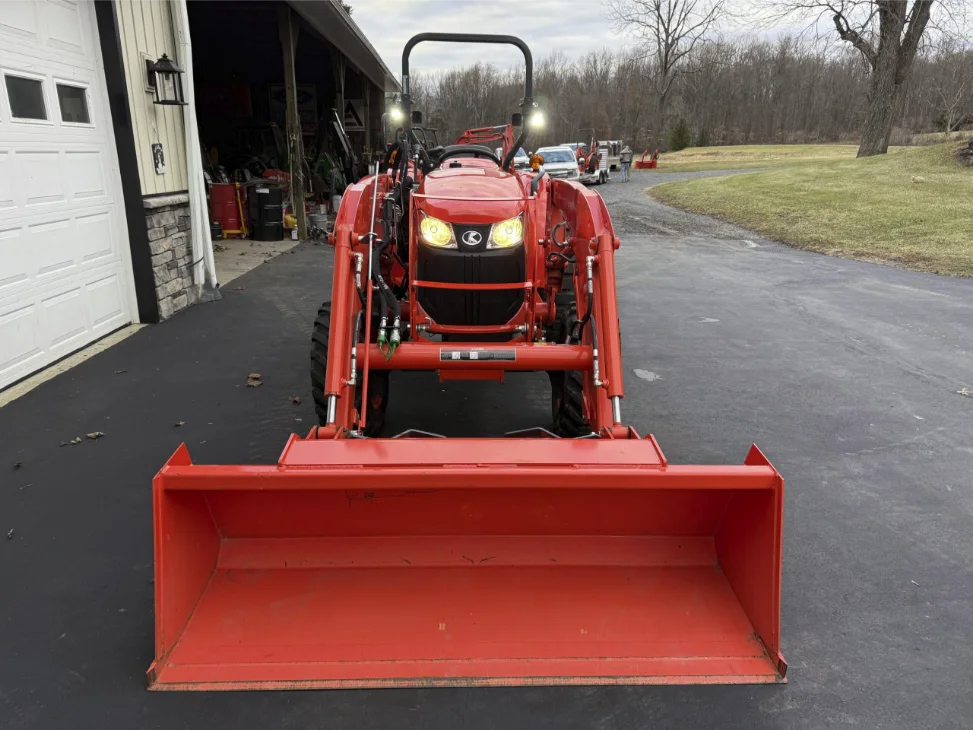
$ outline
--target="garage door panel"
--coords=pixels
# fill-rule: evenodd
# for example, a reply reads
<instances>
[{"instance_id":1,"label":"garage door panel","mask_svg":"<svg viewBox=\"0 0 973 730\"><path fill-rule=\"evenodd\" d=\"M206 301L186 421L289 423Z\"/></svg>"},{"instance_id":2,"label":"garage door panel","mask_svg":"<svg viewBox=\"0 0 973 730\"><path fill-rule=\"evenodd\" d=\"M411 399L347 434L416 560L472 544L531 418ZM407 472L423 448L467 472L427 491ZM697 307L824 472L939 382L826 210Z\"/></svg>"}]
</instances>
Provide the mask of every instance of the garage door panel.
<instances>
[{"instance_id":1,"label":"garage door panel","mask_svg":"<svg viewBox=\"0 0 973 730\"><path fill-rule=\"evenodd\" d=\"M3 11L0 15L0 31L22 39L35 42L39 40L38 31L38 6L34 3L23 0L3 3Z\"/></svg>"},{"instance_id":2,"label":"garage door panel","mask_svg":"<svg viewBox=\"0 0 973 730\"><path fill-rule=\"evenodd\" d=\"M67 178L70 182L74 200L104 197L106 193L106 184L103 164L103 157L100 151L67 151L65 155L65 163Z\"/></svg>"},{"instance_id":3,"label":"garage door panel","mask_svg":"<svg viewBox=\"0 0 973 730\"><path fill-rule=\"evenodd\" d=\"M109 211L101 211L94 213L77 217L76 222L78 239L76 243L83 264L102 264L99 260L117 253L114 231Z\"/></svg>"},{"instance_id":4,"label":"garage door panel","mask_svg":"<svg viewBox=\"0 0 973 730\"><path fill-rule=\"evenodd\" d=\"M55 2L47 2L42 6L45 26L48 30L49 36L48 45L52 48L83 54L85 52L78 4L71 2Z\"/></svg>"},{"instance_id":5,"label":"garage door panel","mask_svg":"<svg viewBox=\"0 0 973 730\"><path fill-rule=\"evenodd\" d=\"M87 318L84 305L83 288L79 284L70 289L60 291L40 300L40 317L42 329L48 333L47 347L51 349L57 348L84 334L87 328Z\"/></svg>"},{"instance_id":6,"label":"garage door panel","mask_svg":"<svg viewBox=\"0 0 973 730\"><path fill-rule=\"evenodd\" d=\"M75 266L75 256L70 218L29 225L26 241L36 266L35 275L39 281Z\"/></svg>"},{"instance_id":7,"label":"garage door panel","mask_svg":"<svg viewBox=\"0 0 973 730\"><path fill-rule=\"evenodd\" d=\"M27 281L29 277L29 269L33 268L33 259L25 243L24 231L22 227L0 230L0 299L7 294L10 287Z\"/></svg>"},{"instance_id":8,"label":"garage door panel","mask_svg":"<svg viewBox=\"0 0 973 730\"><path fill-rule=\"evenodd\" d=\"M14 191L15 181L15 162L13 153L8 151L0 150L0 211L15 207Z\"/></svg>"},{"instance_id":9,"label":"garage door panel","mask_svg":"<svg viewBox=\"0 0 973 730\"><path fill-rule=\"evenodd\" d=\"M4 378L5 374L30 365L30 360L39 358L42 353L39 334L39 328L37 307L33 304L27 304L4 314L0 314L0 342L4 343L0 351L0 379Z\"/></svg>"},{"instance_id":10,"label":"garage door panel","mask_svg":"<svg viewBox=\"0 0 973 730\"><path fill-rule=\"evenodd\" d=\"M66 198L64 181L60 173L60 154L55 151L21 151L17 154L20 170L20 175L24 185L25 197L25 205L29 207L52 203L64 202Z\"/></svg>"},{"instance_id":11,"label":"garage door panel","mask_svg":"<svg viewBox=\"0 0 973 730\"><path fill-rule=\"evenodd\" d=\"M88 310L90 311L92 327L99 328L117 319L123 315L123 291L118 277L114 273L92 282L87 285Z\"/></svg>"}]
</instances>

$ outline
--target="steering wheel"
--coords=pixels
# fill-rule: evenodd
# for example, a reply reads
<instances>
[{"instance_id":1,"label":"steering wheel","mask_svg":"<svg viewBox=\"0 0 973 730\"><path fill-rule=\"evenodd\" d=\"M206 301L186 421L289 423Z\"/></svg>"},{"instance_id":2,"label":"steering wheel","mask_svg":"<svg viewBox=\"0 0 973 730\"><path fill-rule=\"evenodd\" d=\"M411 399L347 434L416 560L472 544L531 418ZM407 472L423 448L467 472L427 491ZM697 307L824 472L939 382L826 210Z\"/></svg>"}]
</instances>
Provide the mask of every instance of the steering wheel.
<instances>
[{"instance_id":1,"label":"steering wheel","mask_svg":"<svg viewBox=\"0 0 973 730\"><path fill-rule=\"evenodd\" d=\"M500 159L493 151L486 147L478 145L451 145L444 148L442 153L438 159L440 166L447 160L456 157L471 157L488 159L496 163L499 167L502 163Z\"/></svg>"}]
</instances>

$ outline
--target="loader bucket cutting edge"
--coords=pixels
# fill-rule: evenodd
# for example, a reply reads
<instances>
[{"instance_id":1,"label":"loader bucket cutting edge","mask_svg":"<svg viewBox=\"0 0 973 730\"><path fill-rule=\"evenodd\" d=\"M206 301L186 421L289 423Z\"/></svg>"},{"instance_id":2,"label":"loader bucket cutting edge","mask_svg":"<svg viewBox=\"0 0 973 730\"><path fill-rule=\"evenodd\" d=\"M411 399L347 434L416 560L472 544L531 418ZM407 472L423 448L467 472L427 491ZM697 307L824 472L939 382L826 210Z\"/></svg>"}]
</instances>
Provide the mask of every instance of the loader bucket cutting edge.
<instances>
[{"instance_id":1,"label":"loader bucket cutting edge","mask_svg":"<svg viewBox=\"0 0 973 730\"><path fill-rule=\"evenodd\" d=\"M786 666L779 652L780 575L783 479L755 446L742 466L668 466L653 440L546 440L542 451L532 439L303 440L292 436L277 466L194 466L182 445L154 480L156 658L148 673L149 688L186 690L479 685L761 683L784 681Z\"/></svg>"}]
</instances>

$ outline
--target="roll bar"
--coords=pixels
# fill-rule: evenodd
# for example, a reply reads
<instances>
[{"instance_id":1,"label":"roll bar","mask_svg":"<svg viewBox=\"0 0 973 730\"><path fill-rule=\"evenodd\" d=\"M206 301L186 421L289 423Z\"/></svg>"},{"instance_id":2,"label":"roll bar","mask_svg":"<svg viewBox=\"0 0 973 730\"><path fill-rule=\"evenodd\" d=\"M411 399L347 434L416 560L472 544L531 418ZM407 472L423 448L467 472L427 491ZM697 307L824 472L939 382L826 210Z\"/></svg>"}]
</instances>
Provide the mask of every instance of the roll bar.
<instances>
[{"instance_id":1,"label":"roll bar","mask_svg":"<svg viewBox=\"0 0 973 730\"><path fill-rule=\"evenodd\" d=\"M402 58L402 105L405 118L405 139L411 139L412 127L412 104L410 86L409 58L413 48L420 43L428 41L439 42L508 44L518 47L524 55L526 67L525 91L521 106L523 120L520 136L512 148L502 162L502 169L508 169L512 163L518 149L528 140L528 115L533 106L532 89L532 54L526 43L518 37L506 35L448 33L428 32L413 36L404 47Z\"/></svg>"}]
</instances>

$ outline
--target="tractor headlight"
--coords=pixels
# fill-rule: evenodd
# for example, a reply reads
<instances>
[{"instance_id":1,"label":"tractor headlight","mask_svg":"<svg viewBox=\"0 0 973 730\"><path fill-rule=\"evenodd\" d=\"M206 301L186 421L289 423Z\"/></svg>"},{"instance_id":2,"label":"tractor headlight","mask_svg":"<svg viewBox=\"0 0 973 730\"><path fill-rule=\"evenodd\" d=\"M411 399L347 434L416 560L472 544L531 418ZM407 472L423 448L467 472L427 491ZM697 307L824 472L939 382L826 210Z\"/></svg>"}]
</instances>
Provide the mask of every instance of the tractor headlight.
<instances>
[{"instance_id":1,"label":"tractor headlight","mask_svg":"<svg viewBox=\"0 0 973 730\"><path fill-rule=\"evenodd\" d=\"M457 248L456 243L453 233L452 226L447 222L429 216L425 216L421 219L420 226L420 236L423 242L430 246L441 248Z\"/></svg>"},{"instance_id":2,"label":"tractor headlight","mask_svg":"<svg viewBox=\"0 0 973 730\"><path fill-rule=\"evenodd\" d=\"M487 249L506 248L510 248L522 244L523 240L523 224L522 217L518 216L498 223L493 224L489 240L488 239Z\"/></svg>"}]
</instances>

